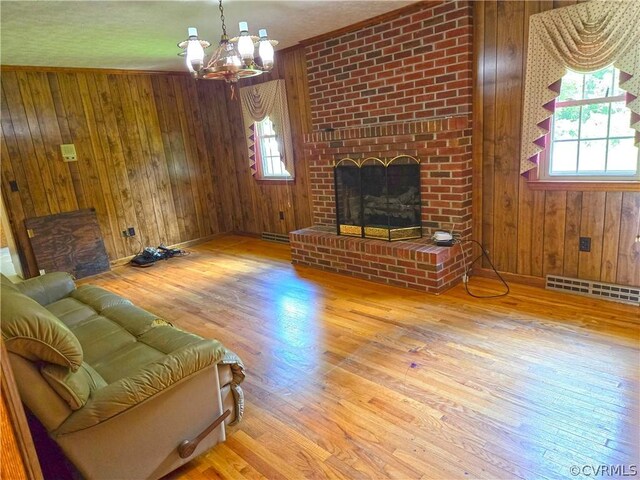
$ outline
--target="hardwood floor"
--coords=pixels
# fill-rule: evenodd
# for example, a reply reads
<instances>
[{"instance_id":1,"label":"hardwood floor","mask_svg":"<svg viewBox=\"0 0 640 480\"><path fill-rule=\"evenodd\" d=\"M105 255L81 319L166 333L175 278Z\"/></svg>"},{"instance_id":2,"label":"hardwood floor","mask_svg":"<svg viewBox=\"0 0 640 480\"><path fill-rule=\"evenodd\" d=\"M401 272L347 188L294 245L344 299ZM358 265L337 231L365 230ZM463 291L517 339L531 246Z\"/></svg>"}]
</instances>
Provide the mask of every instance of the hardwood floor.
<instances>
[{"instance_id":1,"label":"hardwood floor","mask_svg":"<svg viewBox=\"0 0 640 480\"><path fill-rule=\"evenodd\" d=\"M193 254L141 269L122 267L88 280L117 292L186 329L218 339L241 356L247 365L245 420L236 428L228 429L228 440L170 475L171 479L260 478L301 478L546 479L592 477L600 465L620 465L626 469L604 477L617 478L639 464L640 319L639 308L513 284L510 296L491 300L473 299L459 286L439 297L380 285L306 268L294 268L289 262L289 247L231 234L190 249ZM499 291L499 282L472 277L470 285L478 294ZM582 469L580 475L571 475L573 465Z\"/></svg>"}]
</instances>

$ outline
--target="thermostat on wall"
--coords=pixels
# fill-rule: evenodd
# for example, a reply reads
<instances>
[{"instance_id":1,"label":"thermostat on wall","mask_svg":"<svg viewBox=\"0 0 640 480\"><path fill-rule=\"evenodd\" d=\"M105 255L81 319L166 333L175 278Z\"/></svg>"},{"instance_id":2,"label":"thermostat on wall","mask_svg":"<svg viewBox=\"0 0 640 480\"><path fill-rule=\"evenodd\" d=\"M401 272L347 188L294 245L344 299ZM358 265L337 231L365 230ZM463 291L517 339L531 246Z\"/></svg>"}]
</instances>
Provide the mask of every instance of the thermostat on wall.
<instances>
[{"instance_id":1,"label":"thermostat on wall","mask_svg":"<svg viewBox=\"0 0 640 480\"><path fill-rule=\"evenodd\" d=\"M61 147L61 151L63 159L66 162L70 162L77 161L77 156L74 144L63 144L59 147Z\"/></svg>"}]
</instances>

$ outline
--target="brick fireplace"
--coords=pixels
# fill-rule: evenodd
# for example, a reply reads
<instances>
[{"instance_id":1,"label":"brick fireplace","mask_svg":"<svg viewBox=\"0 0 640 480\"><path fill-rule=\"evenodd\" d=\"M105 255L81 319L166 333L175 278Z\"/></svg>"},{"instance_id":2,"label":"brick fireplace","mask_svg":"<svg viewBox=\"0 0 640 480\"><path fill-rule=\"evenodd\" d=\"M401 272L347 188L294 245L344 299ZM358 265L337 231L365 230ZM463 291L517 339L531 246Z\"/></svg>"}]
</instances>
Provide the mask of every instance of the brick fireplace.
<instances>
[{"instance_id":1,"label":"brick fireplace","mask_svg":"<svg viewBox=\"0 0 640 480\"><path fill-rule=\"evenodd\" d=\"M464 260L461 246L435 247L429 238L435 229L454 230L467 239L471 233L471 7L467 1L453 2L428 2L417 9L390 20L308 46L306 51L313 131L305 136L305 159L309 167L314 227L290 233L293 262L390 284L439 294L462 279ZM334 183L334 162L346 157L357 159L370 156L390 158L399 155L410 155L420 159L421 215L424 235L423 239L390 243L385 241L337 236Z\"/></svg>"}]
</instances>

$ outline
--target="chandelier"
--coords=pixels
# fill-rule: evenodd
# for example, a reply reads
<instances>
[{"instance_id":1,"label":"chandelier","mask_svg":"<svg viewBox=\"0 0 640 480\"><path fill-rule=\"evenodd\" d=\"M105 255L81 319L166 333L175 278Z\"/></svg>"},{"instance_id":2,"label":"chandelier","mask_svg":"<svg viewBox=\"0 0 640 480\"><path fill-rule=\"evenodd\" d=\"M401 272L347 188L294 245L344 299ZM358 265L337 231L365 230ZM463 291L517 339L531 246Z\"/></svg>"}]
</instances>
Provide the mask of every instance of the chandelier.
<instances>
[{"instance_id":1,"label":"chandelier","mask_svg":"<svg viewBox=\"0 0 640 480\"><path fill-rule=\"evenodd\" d=\"M277 41L268 39L266 29L259 29L259 36L253 36L249 34L247 22L239 22L240 35L231 39L227 36L222 0L219 0L220 17L222 26L222 33L219 45L205 66L204 60L205 54L204 50L210 46L210 42L198 38L197 29L192 27L188 27L188 38L177 45L184 50L179 55L186 57L186 65L193 78L224 80L228 83L234 84L240 79L255 76L271 70L274 64L274 46L278 44ZM259 64L253 54L257 45Z\"/></svg>"}]
</instances>

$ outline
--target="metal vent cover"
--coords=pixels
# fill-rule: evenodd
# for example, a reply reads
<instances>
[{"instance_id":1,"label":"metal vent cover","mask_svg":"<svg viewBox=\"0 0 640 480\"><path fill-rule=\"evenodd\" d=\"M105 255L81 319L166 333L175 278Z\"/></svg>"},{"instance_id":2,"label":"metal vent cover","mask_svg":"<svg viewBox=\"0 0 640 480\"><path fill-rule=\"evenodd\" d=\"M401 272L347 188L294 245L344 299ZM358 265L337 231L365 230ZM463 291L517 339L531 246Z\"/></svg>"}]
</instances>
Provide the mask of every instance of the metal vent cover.
<instances>
[{"instance_id":1,"label":"metal vent cover","mask_svg":"<svg viewBox=\"0 0 640 480\"><path fill-rule=\"evenodd\" d=\"M624 303L640 306L640 287L635 287L571 278L552 275L546 275L546 289L556 290L573 293Z\"/></svg>"},{"instance_id":2,"label":"metal vent cover","mask_svg":"<svg viewBox=\"0 0 640 480\"><path fill-rule=\"evenodd\" d=\"M286 243L286 244L290 243L288 234L283 234L268 232L262 232L261 237L263 240L276 242L281 243Z\"/></svg>"}]
</instances>

